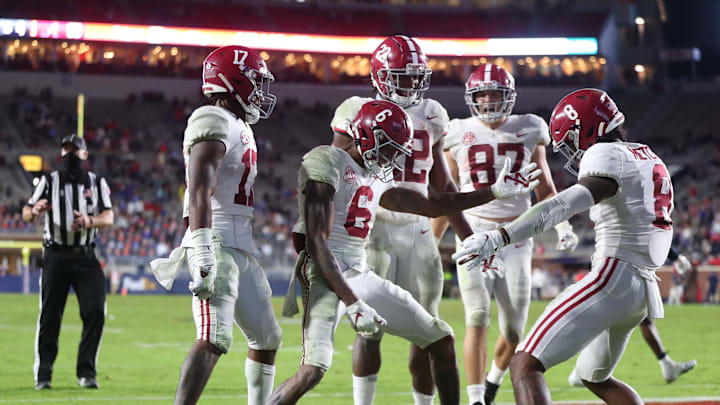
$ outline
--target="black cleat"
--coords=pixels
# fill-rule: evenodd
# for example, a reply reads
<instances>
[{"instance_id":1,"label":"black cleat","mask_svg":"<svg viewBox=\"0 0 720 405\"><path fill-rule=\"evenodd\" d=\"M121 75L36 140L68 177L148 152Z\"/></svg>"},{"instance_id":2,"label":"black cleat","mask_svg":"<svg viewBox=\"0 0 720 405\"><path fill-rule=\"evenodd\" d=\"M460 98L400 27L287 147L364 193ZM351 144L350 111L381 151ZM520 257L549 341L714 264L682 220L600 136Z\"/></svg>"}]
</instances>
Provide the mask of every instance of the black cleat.
<instances>
[{"instance_id":1,"label":"black cleat","mask_svg":"<svg viewBox=\"0 0 720 405\"><path fill-rule=\"evenodd\" d=\"M39 381L34 384L35 391L36 390L40 390L51 389L51 382L49 381Z\"/></svg>"},{"instance_id":2,"label":"black cleat","mask_svg":"<svg viewBox=\"0 0 720 405\"><path fill-rule=\"evenodd\" d=\"M499 389L499 385L490 382L486 380L485 384L486 388L484 396L485 405L494 405L494 401L496 396Z\"/></svg>"},{"instance_id":3,"label":"black cleat","mask_svg":"<svg viewBox=\"0 0 720 405\"><path fill-rule=\"evenodd\" d=\"M80 377L77 382L80 387L91 389L98 389L99 385L95 378L91 377Z\"/></svg>"}]
</instances>

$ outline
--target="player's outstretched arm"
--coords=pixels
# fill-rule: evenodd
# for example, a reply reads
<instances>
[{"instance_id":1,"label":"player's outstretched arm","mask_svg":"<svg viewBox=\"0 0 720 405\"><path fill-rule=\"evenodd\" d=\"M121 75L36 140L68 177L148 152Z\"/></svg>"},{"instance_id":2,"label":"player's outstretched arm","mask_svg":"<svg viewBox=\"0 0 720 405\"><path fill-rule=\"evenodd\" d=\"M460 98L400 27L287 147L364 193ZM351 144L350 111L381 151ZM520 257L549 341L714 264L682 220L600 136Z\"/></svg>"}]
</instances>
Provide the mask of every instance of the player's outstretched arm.
<instances>
[{"instance_id":1,"label":"player's outstretched arm","mask_svg":"<svg viewBox=\"0 0 720 405\"><path fill-rule=\"evenodd\" d=\"M542 201L554 197L557 193L556 189L547 160L546 153L546 145L538 144L533 152L531 161L537 163L539 168L544 172L539 178L540 182L534 191L538 201ZM554 227L557 234L558 240L556 247L559 250L570 252L574 251L579 241L578 237L573 231L572 225L567 221L563 221Z\"/></svg>"},{"instance_id":2,"label":"player's outstretched arm","mask_svg":"<svg viewBox=\"0 0 720 405\"><path fill-rule=\"evenodd\" d=\"M443 154L443 140L441 139L434 145L432 150L434 163L430 173L430 193L433 195L443 192L455 193L459 191L455 183L458 181L458 172L457 163L449 156L446 165L446 157L449 153ZM449 216L432 219L431 223L435 237L439 240L443 235L449 222L455 231L462 240L472 234L472 230L461 211L447 215Z\"/></svg>"},{"instance_id":3,"label":"player's outstretched arm","mask_svg":"<svg viewBox=\"0 0 720 405\"><path fill-rule=\"evenodd\" d=\"M335 191L330 184L309 180L306 185L304 215L306 222L306 229L308 241L308 253L315 261L323 277L329 286L348 307L358 299L352 290L347 284L341 274L335 258L327 244L327 240L330 234L332 227L334 204L333 200Z\"/></svg>"},{"instance_id":4,"label":"player's outstretched arm","mask_svg":"<svg viewBox=\"0 0 720 405\"><path fill-rule=\"evenodd\" d=\"M541 233L579 213L585 211L598 202L615 195L618 189L617 183L612 179L604 177L584 177L575 185L559 193L552 198L541 202L533 206L515 220L501 228L486 232L477 233L463 241L463 248L453 255L453 259L458 260L461 264L472 262L471 267L475 267L479 262L495 253L503 247L511 243L516 243Z\"/></svg>"},{"instance_id":5,"label":"player's outstretched arm","mask_svg":"<svg viewBox=\"0 0 720 405\"><path fill-rule=\"evenodd\" d=\"M392 188L383 194L380 201L380 205L385 208L391 210L411 213L434 218L446 215L484 204L494 199L506 199L529 193L538 184L537 177L541 174L540 170L535 170L536 164L526 165L517 172L510 172L510 159L508 158L495 184L488 188L484 188L470 192L444 192L426 197L420 193L404 188Z\"/></svg>"}]
</instances>

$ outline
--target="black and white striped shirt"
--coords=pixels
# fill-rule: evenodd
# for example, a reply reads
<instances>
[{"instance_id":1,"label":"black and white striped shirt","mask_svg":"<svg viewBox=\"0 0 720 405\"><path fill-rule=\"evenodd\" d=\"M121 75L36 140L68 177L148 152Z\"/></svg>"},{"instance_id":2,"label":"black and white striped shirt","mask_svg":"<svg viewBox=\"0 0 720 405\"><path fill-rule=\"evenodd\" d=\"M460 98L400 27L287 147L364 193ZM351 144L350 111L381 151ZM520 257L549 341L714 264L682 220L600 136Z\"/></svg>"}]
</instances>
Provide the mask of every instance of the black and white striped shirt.
<instances>
[{"instance_id":1,"label":"black and white striped shirt","mask_svg":"<svg viewBox=\"0 0 720 405\"><path fill-rule=\"evenodd\" d=\"M97 233L97 228L82 229L76 232L72 232L72 224L74 219L73 210L90 216L98 215L107 210L112 208L110 197L110 190L105 179L89 171L84 183L72 182L67 175L57 171L42 176L27 204L31 207L41 199L47 199L50 209L44 212L44 242L65 246L83 246L93 244Z\"/></svg>"}]
</instances>

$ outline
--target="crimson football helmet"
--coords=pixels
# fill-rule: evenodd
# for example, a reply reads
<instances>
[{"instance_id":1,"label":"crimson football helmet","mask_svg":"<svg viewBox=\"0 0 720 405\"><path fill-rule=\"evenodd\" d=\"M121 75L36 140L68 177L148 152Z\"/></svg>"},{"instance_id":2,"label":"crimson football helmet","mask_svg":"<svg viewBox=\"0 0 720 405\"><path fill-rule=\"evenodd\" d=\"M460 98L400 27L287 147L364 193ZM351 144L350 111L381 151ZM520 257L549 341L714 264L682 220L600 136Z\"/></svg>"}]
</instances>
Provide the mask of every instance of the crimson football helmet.
<instances>
[{"instance_id":1,"label":"crimson football helmet","mask_svg":"<svg viewBox=\"0 0 720 405\"><path fill-rule=\"evenodd\" d=\"M264 60L257 52L249 48L240 46L226 46L217 49L210 53L203 62L203 82L202 91L205 96L210 97L216 93L230 93L240 103L246 114L245 121L250 124L254 124L260 119L266 119L271 115L277 100L276 96L269 92L269 86L275 79L268 69Z\"/></svg>"},{"instance_id":2,"label":"crimson football helmet","mask_svg":"<svg viewBox=\"0 0 720 405\"><path fill-rule=\"evenodd\" d=\"M590 147L595 144L613 130L624 123L625 117L619 110L614 101L602 90L591 88L587 88L575 91L566 96L557 104L552 112L549 125L551 135L553 139L553 149L555 153L559 152L568 159L565 169L577 176L577 171L573 166L579 163L583 153Z\"/></svg>"},{"instance_id":3,"label":"crimson football helmet","mask_svg":"<svg viewBox=\"0 0 720 405\"><path fill-rule=\"evenodd\" d=\"M472 73L466 82L465 101L471 111L472 115L487 123L495 122L510 115L514 106L516 98L515 82L514 77L501 66L493 64L482 64ZM476 94L485 91L502 91L502 101L496 102L477 102L475 98Z\"/></svg>"},{"instance_id":4,"label":"crimson football helmet","mask_svg":"<svg viewBox=\"0 0 720 405\"><path fill-rule=\"evenodd\" d=\"M427 58L415 40L403 35L396 35L386 39L376 48L371 57L371 78L374 87L383 98L396 103L404 108L417 104L422 101L424 92L428 90L432 71L427 65Z\"/></svg>"},{"instance_id":5,"label":"crimson football helmet","mask_svg":"<svg viewBox=\"0 0 720 405\"><path fill-rule=\"evenodd\" d=\"M390 182L393 178L393 169L402 170L402 166L397 162L401 155L410 156L412 151L413 129L411 119L401 107L392 102L381 100L373 100L364 104L356 116L350 128L357 149L363 160L366 169L377 176L382 182Z\"/></svg>"}]
</instances>

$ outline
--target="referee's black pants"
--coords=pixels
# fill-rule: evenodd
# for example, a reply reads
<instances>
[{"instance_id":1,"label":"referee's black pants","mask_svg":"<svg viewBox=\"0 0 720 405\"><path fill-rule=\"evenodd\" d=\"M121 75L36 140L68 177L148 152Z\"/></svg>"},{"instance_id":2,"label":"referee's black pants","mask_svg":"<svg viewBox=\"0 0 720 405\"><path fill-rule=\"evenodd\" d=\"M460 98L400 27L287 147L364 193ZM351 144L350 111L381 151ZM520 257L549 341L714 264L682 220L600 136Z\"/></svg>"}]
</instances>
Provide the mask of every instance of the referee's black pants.
<instances>
[{"instance_id":1,"label":"referee's black pants","mask_svg":"<svg viewBox=\"0 0 720 405\"><path fill-rule=\"evenodd\" d=\"M79 346L76 373L77 377L96 377L96 361L104 325L105 311L105 278L101 267L92 250L88 248L65 248L55 249L51 247L44 250L44 262L40 281L41 295L41 305L36 340L34 369L35 373L35 381L51 381L53 366L58 350L58 341L62 318L70 286L75 290L79 304L80 314L83 324L82 336Z\"/></svg>"}]
</instances>

